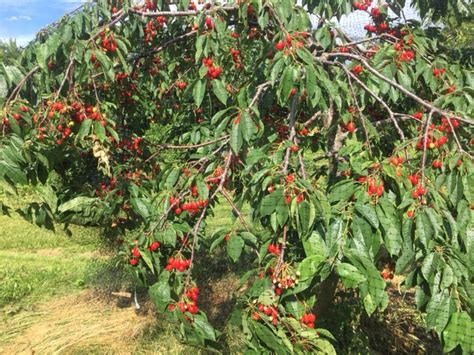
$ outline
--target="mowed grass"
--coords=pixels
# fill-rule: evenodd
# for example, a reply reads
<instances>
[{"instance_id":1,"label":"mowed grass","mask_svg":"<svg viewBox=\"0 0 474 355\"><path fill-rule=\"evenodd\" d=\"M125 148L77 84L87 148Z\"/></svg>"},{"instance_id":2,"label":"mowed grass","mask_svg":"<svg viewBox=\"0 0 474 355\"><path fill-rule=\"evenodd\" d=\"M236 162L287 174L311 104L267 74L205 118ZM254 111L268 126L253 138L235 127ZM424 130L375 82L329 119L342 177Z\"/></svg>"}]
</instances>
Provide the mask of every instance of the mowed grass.
<instances>
[{"instance_id":1,"label":"mowed grass","mask_svg":"<svg viewBox=\"0 0 474 355\"><path fill-rule=\"evenodd\" d=\"M67 236L63 231L52 232L29 223L15 213L11 213L10 216L0 216L0 308L7 313L15 312L37 302L46 300L52 297L79 291L84 288L87 274L95 263L99 264L101 260L97 253L101 240L97 229L72 226L72 236ZM34 201L36 196L29 191L21 191L19 197L12 197L0 192L0 201L8 206L16 208L27 202Z\"/></svg>"}]
</instances>

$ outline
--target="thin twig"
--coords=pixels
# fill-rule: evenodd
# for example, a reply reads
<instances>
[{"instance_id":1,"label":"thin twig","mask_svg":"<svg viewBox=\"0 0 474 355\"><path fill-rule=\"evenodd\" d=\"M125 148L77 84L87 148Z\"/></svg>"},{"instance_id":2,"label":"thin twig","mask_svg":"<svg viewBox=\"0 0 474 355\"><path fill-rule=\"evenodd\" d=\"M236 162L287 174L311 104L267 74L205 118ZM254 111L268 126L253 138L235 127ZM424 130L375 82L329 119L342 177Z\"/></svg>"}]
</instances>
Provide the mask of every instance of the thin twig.
<instances>
[{"instance_id":1,"label":"thin twig","mask_svg":"<svg viewBox=\"0 0 474 355\"><path fill-rule=\"evenodd\" d=\"M350 88L355 104L357 108L364 132L365 136L366 144L370 155L372 155L372 151L370 143L369 136L366 125L365 120L366 119L360 107L352 82L351 76L347 74L348 72L349 71L345 71L347 76ZM403 135L401 137L403 140Z\"/></svg>"},{"instance_id":2,"label":"thin twig","mask_svg":"<svg viewBox=\"0 0 474 355\"><path fill-rule=\"evenodd\" d=\"M428 134L433 114L433 110L432 109L429 113L427 120L424 127L424 131L422 139L423 148L422 163L421 170L422 176L421 183L424 187L425 177L426 155L427 149Z\"/></svg>"},{"instance_id":3,"label":"thin twig","mask_svg":"<svg viewBox=\"0 0 474 355\"><path fill-rule=\"evenodd\" d=\"M250 228L244 218L241 212L236 206L233 202L231 198L225 189L222 189L221 192L225 198L231 206L234 211L242 224L247 231L250 232Z\"/></svg>"},{"instance_id":4,"label":"thin twig","mask_svg":"<svg viewBox=\"0 0 474 355\"><path fill-rule=\"evenodd\" d=\"M289 132L289 141L293 142L295 135L296 137L295 121L296 113L298 105L298 98L300 97L296 93L293 97L291 107L288 118L290 131ZM285 176L287 174L288 170L290 155L291 151L291 147L287 147L284 160L282 172Z\"/></svg>"}]
</instances>

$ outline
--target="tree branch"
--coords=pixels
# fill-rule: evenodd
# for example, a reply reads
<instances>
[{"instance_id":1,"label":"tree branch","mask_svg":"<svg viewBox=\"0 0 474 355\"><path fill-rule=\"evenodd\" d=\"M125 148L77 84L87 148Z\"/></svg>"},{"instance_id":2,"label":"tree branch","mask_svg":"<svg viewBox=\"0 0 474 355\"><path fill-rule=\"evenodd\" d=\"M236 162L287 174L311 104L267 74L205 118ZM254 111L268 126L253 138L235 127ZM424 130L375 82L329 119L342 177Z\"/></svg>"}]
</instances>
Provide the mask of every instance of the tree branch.
<instances>
[{"instance_id":1,"label":"tree branch","mask_svg":"<svg viewBox=\"0 0 474 355\"><path fill-rule=\"evenodd\" d=\"M461 121L469 124L474 126L474 121L470 120L470 119L458 116L452 113L441 109L424 100L411 92L395 81L388 78L375 69L361 56L348 53L325 53L324 55L328 57L341 57L350 58L359 61L369 72L373 74L380 79L388 83L421 105L434 112L445 116L450 116Z\"/></svg>"}]
</instances>

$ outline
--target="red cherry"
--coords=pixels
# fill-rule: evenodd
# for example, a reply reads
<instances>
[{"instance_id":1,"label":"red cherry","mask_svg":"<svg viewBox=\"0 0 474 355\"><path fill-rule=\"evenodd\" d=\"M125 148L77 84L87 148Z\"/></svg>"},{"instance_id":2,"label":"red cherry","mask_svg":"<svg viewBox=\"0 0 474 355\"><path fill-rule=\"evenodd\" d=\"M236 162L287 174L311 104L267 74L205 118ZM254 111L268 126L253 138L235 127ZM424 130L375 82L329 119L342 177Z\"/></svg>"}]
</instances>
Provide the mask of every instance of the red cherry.
<instances>
[{"instance_id":1,"label":"red cherry","mask_svg":"<svg viewBox=\"0 0 474 355\"><path fill-rule=\"evenodd\" d=\"M134 247L131 252L133 256L138 258L139 257L141 256L140 250L136 247Z\"/></svg>"},{"instance_id":2,"label":"red cherry","mask_svg":"<svg viewBox=\"0 0 474 355\"><path fill-rule=\"evenodd\" d=\"M278 42L275 44L275 48L280 51L284 49L285 47L285 42L280 41L282 42Z\"/></svg>"},{"instance_id":3,"label":"red cherry","mask_svg":"<svg viewBox=\"0 0 474 355\"><path fill-rule=\"evenodd\" d=\"M441 168L443 164L442 163L441 161L435 160L432 164L433 168L437 169Z\"/></svg>"},{"instance_id":4,"label":"red cherry","mask_svg":"<svg viewBox=\"0 0 474 355\"><path fill-rule=\"evenodd\" d=\"M133 258L129 260L129 264L133 266L135 266L140 262L136 259Z\"/></svg>"}]
</instances>

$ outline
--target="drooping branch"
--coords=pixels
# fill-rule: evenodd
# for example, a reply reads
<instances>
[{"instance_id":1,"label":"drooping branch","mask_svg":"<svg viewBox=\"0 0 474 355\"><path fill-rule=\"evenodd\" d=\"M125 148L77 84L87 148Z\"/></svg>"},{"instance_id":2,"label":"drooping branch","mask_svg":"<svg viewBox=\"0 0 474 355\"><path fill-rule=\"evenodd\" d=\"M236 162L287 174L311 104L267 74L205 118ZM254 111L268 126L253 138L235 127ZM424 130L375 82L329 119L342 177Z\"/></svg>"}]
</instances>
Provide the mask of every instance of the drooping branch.
<instances>
[{"instance_id":1,"label":"drooping branch","mask_svg":"<svg viewBox=\"0 0 474 355\"><path fill-rule=\"evenodd\" d=\"M193 36L197 34L198 32L197 30L193 30L189 32L188 32L173 38L157 47L147 52L141 53L137 53L137 55L132 58L136 61L142 58L144 58L162 51L169 46L176 43Z\"/></svg>"},{"instance_id":2,"label":"drooping branch","mask_svg":"<svg viewBox=\"0 0 474 355\"><path fill-rule=\"evenodd\" d=\"M21 79L8 98L7 98L5 106L7 106L9 102L16 99L21 91L22 88L30 77L40 69L39 65L36 65Z\"/></svg>"},{"instance_id":3,"label":"drooping branch","mask_svg":"<svg viewBox=\"0 0 474 355\"><path fill-rule=\"evenodd\" d=\"M361 56L353 54L347 53L342 53L338 52L336 53L325 53L324 56L327 57L341 57L350 58L358 61L371 73L380 79L386 82L400 91L404 94L412 99L429 110L444 116L449 116L458 120L469 124L474 126L474 122L470 119L463 117L457 115L447 111L439 108L424 100L401 85L395 81L389 78L382 74L373 67Z\"/></svg>"},{"instance_id":4,"label":"drooping branch","mask_svg":"<svg viewBox=\"0 0 474 355\"><path fill-rule=\"evenodd\" d=\"M342 63L336 62L327 61L323 61L324 63L332 65L336 65L342 68L346 74L347 78L351 78L354 80L368 93L377 101L383 106L388 113L390 119L394 125L401 139L404 140L405 136L403 132L399 126L397 121L394 116L394 114L386 102L377 95L371 90L354 74L345 67Z\"/></svg>"}]
</instances>

